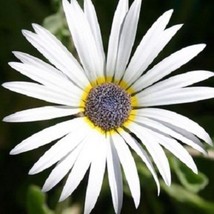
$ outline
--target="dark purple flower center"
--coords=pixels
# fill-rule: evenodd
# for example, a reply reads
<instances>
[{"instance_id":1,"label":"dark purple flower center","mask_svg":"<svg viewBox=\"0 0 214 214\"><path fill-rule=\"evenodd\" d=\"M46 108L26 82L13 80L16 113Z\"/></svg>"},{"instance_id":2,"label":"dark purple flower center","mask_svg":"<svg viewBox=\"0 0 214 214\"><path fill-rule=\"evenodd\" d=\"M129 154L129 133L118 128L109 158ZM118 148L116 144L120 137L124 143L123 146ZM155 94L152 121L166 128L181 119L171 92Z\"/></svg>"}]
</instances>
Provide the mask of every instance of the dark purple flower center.
<instances>
[{"instance_id":1,"label":"dark purple flower center","mask_svg":"<svg viewBox=\"0 0 214 214\"><path fill-rule=\"evenodd\" d=\"M123 89L119 86L113 83L104 83L91 89L86 100L84 115L88 117L94 124L95 125L106 131L120 127L127 119L130 113L131 109L131 102L130 95Z\"/></svg>"}]
</instances>

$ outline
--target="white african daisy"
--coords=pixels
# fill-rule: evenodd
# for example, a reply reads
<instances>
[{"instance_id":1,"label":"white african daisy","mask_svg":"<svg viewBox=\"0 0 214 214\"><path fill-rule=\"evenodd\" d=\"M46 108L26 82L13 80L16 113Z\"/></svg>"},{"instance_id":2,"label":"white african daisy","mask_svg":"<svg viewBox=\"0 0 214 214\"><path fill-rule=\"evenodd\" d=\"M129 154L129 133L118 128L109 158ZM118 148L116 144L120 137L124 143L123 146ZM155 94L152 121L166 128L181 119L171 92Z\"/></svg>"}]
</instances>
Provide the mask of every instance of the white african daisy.
<instances>
[{"instance_id":1,"label":"white african daisy","mask_svg":"<svg viewBox=\"0 0 214 214\"><path fill-rule=\"evenodd\" d=\"M99 24L91 0L84 0L84 10L82 10L76 0L63 0L63 6L69 27L80 61L79 63L70 52L50 32L36 24L32 25L36 33L24 30L23 34L30 43L49 60L50 64L25 53L14 52L15 56L22 62L10 62L10 66L19 72L37 82L11 82L3 84L5 88L28 96L56 104L48 106L21 111L4 118L8 122L24 122L44 120L73 115L71 119L42 130L26 139L12 150L11 154L26 152L58 140L35 164L29 173L33 174L38 173L57 163L44 184L43 191L49 191L67 175L67 179L61 194L60 202L71 195L85 175L89 171L88 184L86 194L84 213L90 213L96 202L100 192L105 170L107 172L115 213L120 213L123 199L123 189L121 167L122 167L136 207L138 207L140 199L140 183L135 163L130 149L137 153L151 172L157 185L158 193L160 188L158 178L152 164L153 161L166 184L170 185L171 180L169 164L163 148L167 149L189 167L193 172L197 173L197 168L192 158L183 146L181 142L203 153L205 152L200 140L212 145L211 139L204 129L196 123L185 117L176 113L158 108L156 106L193 102L214 97L214 89L209 87L186 87L213 76L212 72L203 70L191 71L162 80L165 77L189 61L204 49L205 45L201 44L186 47L174 53L163 60L150 69L146 69L175 34L181 28L181 24L166 28L172 14L172 10L167 11L153 24L141 41L131 58L130 56L135 38L141 5L141 0L135 0L129 9L128 0L120 0L114 15L108 47L107 58L104 53ZM135 137L130 133L134 133Z\"/></svg>"}]
</instances>

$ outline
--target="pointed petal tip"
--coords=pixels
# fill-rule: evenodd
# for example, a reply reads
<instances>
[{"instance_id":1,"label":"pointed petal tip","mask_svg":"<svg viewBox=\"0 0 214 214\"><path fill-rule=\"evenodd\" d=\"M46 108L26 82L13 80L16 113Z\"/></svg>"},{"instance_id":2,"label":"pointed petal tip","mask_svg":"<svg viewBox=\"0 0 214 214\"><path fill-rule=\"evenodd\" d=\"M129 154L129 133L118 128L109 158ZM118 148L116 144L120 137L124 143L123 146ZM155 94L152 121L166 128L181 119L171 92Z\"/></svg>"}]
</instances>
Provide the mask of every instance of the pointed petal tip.
<instances>
[{"instance_id":1,"label":"pointed petal tip","mask_svg":"<svg viewBox=\"0 0 214 214\"><path fill-rule=\"evenodd\" d=\"M3 87L7 89L7 83L3 83L2 86Z\"/></svg>"},{"instance_id":2,"label":"pointed petal tip","mask_svg":"<svg viewBox=\"0 0 214 214\"><path fill-rule=\"evenodd\" d=\"M207 151L203 148L200 148L202 149L198 152L200 152L204 155L206 155L204 156L208 155Z\"/></svg>"},{"instance_id":3,"label":"pointed petal tip","mask_svg":"<svg viewBox=\"0 0 214 214\"><path fill-rule=\"evenodd\" d=\"M34 167L33 167L29 170L28 174L31 175L32 175L36 174L36 170L35 172Z\"/></svg>"},{"instance_id":4,"label":"pointed petal tip","mask_svg":"<svg viewBox=\"0 0 214 214\"><path fill-rule=\"evenodd\" d=\"M21 31L24 37L28 40L31 35L35 35L35 33L28 30L23 30Z\"/></svg>"},{"instance_id":5,"label":"pointed petal tip","mask_svg":"<svg viewBox=\"0 0 214 214\"><path fill-rule=\"evenodd\" d=\"M170 187L171 185L171 181L167 181L165 184Z\"/></svg>"},{"instance_id":6,"label":"pointed petal tip","mask_svg":"<svg viewBox=\"0 0 214 214\"><path fill-rule=\"evenodd\" d=\"M16 58L20 58L18 57L20 56L24 53L20 51L12 51L12 53Z\"/></svg>"},{"instance_id":7,"label":"pointed petal tip","mask_svg":"<svg viewBox=\"0 0 214 214\"><path fill-rule=\"evenodd\" d=\"M196 174L198 174L198 170L196 166L191 170Z\"/></svg>"},{"instance_id":8,"label":"pointed petal tip","mask_svg":"<svg viewBox=\"0 0 214 214\"><path fill-rule=\"evenodd\" d=\"M41 28L41 26L35 23L32 23L32 28L34 29L35 33L39 34L38 30L42 29Z\"/></svg>"},{"instance_id":9,"label":"pointed petal tip","mask_svg":"<svg viewBox=\"0 0 214 214\"><path fill-rule=\"evenodd\" d=\"M36 162L31 169L30 169L28 173L29 175L33 175L41 172L42 171L44 170L40 170L40 168Z\"/></svg>"},{"instance_id":10,"label":"pointed petal tip","mask_svg":"<svg viewBox=\"0 0 214 214\"><path fill-rule=\"evenodd\" d=\"M45 184L47 183L45 183L42 188L41 191L44 192L48 192L51 188L47 185Z\"/></svg>"},{"instance_id":11,"label":"pointed petal tip","mask_svg":"<svg viewBox=\"0 0 214 214\"><path fill-rule=\"evenodd\" d=\"M29 31L24 29L22 30L21 31L24 36L26 36L27 35Z\"/></svg>"},{"instance_id":12,"label":"pointed petal tip","mask_svg":"<svg viewBox=\"0 0 214 214\"><path fill-rule=\"evenodd\" d=\"M46 187L44 185L41 189L41 191L45 193L46 192L48 191Z\"/></svg>"},{"instance_id":13,"label":"pointed petal tip","mask_svg":"<svg viewBox=\"0 0 214 214\"><path fill-rule=\"evenodd\" d=\"M169 9L169 10L165 12L171 14L174 12L174 9Z\"/></svg>"},{"instance_id":14,"label":"pointed petal tip","mask_svg":"<svg viewBox=\"0 0 214 214\"><path fill-rule=\"evenodd\" d=\"M194 47L198 49L198 53L199 53L205 49L206 45L205 43L202 43L193 45L190 46Z\"/></svg>"},{"instance_id":15,"label":"pointed petal tip","mask_svg":"<svg viewBox=\"0 0 214 214\"><path fill-rule=\"evenodd\" d=\"M202 50L203 49L207 46L206 45L205 43L202 43L198 45L201 45Z\"/></svg>"},{"instance_id":16,"label":"pointed petal tip","mask_svg":"<svg viewBox=\"0 0 214 214\"><path fill-rule=\"evenodd\" d=\"M213 142L214 141L210 138L206 143L211 146L213 147L214 146Z\"/></svg>"},{"instance_id":17,"label":"pointed petal tip","mask_svg":"<svg viewBox=\"0 0 214 214\"><path fill-rule=\"evenodd\" d=\"M164 181L167 186L171 186L171 176L166 178L165 177Z\"/></svg>"},{"instance_id":18,"label":"pointed petal tip","mask_svg":"<svg viewBox=\"0 0 214 214\"><path fill-rule=\"evenodd\" d=\"M4 122L9 122L8 117L8 116L5 117L1 120Z\"/></svg>"},{"instance_id":19,"label":"pointed petal tip","mask_svg":"<svg viewBox=\"0 0 214 214\"><path fill-rule=\"evenodd\" d=\"M169 19L171 17L174 11L174 9L171 9L167 10L167 11L163 13L163 15L168 16L169 16Z\"/></svg>"},{"instance_id":20,"label":"pointed petal tip","mask_svg":"<svg viewBox=\"0 0 214 214\"><path fill-rule=\"evenodd\" d=\"M184 24L183 23L175 25L176 27L177 25L178 30L182 27L183 27Z\"/></svg>"},{"instance_id":21,"label":"pointed petal tip","mask_svg":"<svg viewBox=\"0 0 214 214\"><path fill-rule=\"evenodd\" d=\"M20 62L8 62L8 64L12 69L19 70L17 69L20 64L23 64Z\"/></svg>"},{"instance_id":22,"label":"pointed petal tip","mask_svg":"<svg viewBox=\"0 0 214 214\"><path fill-rule=\"evenodd\" d=\"M58 201L59 202L61 202L65 200L68 196L65 196L62 192L61 195Z\"/></svg>"},{"instance_id":23,"label":"pointed petal tip","mask_svg":"<svg viewBox=\"0 0 214 214\"><path fill-rule=\"evenodd\" d=\"M8 62L8 65L13 68L13 66L14 62Z\"/></svg>"},{"instance_id":24,"label":"pointed petal tip","mask_svg":"<svg viewBox=\"0 0 214 214\"><path fill-rule=\"evenodd\" d=\"M156 181L157 189L157 196L161 195L160 194L160 186L159 179L157 183Z\"/></svg>"},{"instance_id":25,"label":"pointed petal tip","mask_svg":"<svg viewBox=\"0 0 214 214\"><path fill-rule=\"evenodd\" d=\"M5 117L1 120L4 122L11 123L16 122L11 119L11 115L10 115Z\"/></svg>"},{"instance_id":26,"label":"pointed petal tip","mask_svg":"<svg viewBox=\"0 0 214 214\"><path fill-rule=\"evenodd\" d=\"M173 26L166 29L165 32L169 31L169 33L172 29L173 31L173 32L177 33L177 31L178 31L182 28L184 24L182 22L181 24L177 24ZM175 34L174 33L174 35L175 35Z\"/></svg>"},{"instance_id":27,"label":"pointed petal tip","mask_svg":"<svg viewBox=\"0 0 214 214\"><path fill-rule=\"evenodd\" d=\"M203 154L203 158L204 156L207 160L208 159L212 158L213 154L212 156L212 149L211 151L207 150L206 153Z\"/></svg>"},{"instance_id":28,"label":"pointed petal tip","mask_svg":"<svg viewBox=\"0 0 214 214\"><path fill-rule=\"evenodd\" d=\"M137 209L139 207L140 201L140 197L136 200L134 200L135 208Z\"/></svg>"},{"instance_id":29,"label":"pointed petal tip","mask_svg":"<svg viewBox=\"0 0 214 214\"><path fill-rule=\"evenodd\" d=\"M33 32L28 30L23 29L21 32L22 32L23 36L27 39L33 35L35 35L37 34Z\"/></svg>"},{"instance_id":30,"label":"pointed petal tip","mask_svg":"<svg viewBox=\"0 0 214 214\"><path fill-rule=\"evenodd\" d=\"M2 84L2 88L3 87L10 90L11 83L12 84L15 82L6 82Z\"/></svg>"},{"instance_id":31,"label":"pointed petal tip","mask_svg":"<svg viewBox=\"0 0 214 214\"><path fill-rule=\"evenodd\" d=\"M36 28L41 26L36 23L32 23L32 27L35 29Z\"/></svg>"},{"instance_id":32,"label":"pointed petal tip","mask_svg":"<svg viewBox=\"0 0 214 214\"><path fill-rule=\"evenodd\" d=\"M60 197L58 201L59 203L63 201L64 199Z\"/></svg>"},{"instance_id":33,"label":"pointed petal tip","mask_svg":"<svg viewBox=\"0 0 214 214\"><path fill-rule=\"evenodd\" d=\"M16 155L20 153L20 152L17 148L17 147L13 148L9 153L11 155Z\"/></svg>"},{"instance_id":34,"label":"pointed petal tip","mask_svg":"<svg viewBox=\"0 0 214 214\"><path fill-rule=\"evenodd\" d=\"M12 53L16 58L20 60L20 57L22 57L24 53L20 51L12 51ZM9 63L11 62L7 63L10 65Z\"/></svg>"},{"instance_id":35,"label":"pointed petal tip","mask_svg":"<svg viewBox=\"0 0 214 214\"><path fill-rule=\"evenodd\" d=\"M158 188L157 191L157 196L160 196L160 188Z\"/></svg>"}]
</instances>

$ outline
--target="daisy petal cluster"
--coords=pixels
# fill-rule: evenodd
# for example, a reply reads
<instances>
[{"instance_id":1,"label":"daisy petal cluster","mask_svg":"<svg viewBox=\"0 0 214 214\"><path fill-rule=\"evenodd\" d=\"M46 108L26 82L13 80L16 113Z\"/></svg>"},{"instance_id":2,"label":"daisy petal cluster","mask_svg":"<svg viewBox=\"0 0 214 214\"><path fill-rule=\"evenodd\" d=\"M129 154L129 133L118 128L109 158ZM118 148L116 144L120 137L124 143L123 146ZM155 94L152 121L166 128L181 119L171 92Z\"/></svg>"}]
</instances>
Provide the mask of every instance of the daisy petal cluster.
<instances>
[{"instance_id":1,"label":"daisy petal cluster","mask_svg":"<svg viewBox=\"0 0 214 214\"><path fill-rule=\"evenodd\" d=\"M203 128L188 118L177 113L159 108L167 105L193 102L214 97L214 89L210 87L189 86L195 83L202 81L214 76L213 72L202 70L195 70L169 77L167 76L195 57L205 48L204 44L191 45L175 52L152 67L150 66L153 61L182 26L183 25L167 26L173 11L169 10L157 19L144 36L131 56L133 45L135 40L141 5L141 0L134 0L130 7L127 0L120 0L114 14L110 35L107 54L104 51L101 34L94 6L90 0L84 0L84 9L81 8L76 0L62 0L63 7L67 21L78 56L78 61L57 38L40 25L33 24L34 32L23 30L23 35L50 63L22 52L14 52L15 57L21 62L10 62L9 65L17 71L33 80L33 82L10 82L2 84L6 88L15 92L51 103L51 105L20 111L4 118L5 122L26 122L52 119L67 116L72 116L71 118L40 131L34 134L20 143L10 153L17 154L29 151L48 144L52 144L51 148L38 160L30 170L29 174L36 174L54 165L53 169L43 187L43 192L51 189L67 176L60 198L60 202L70 196L77 187L87 172L89 173L85 201L84 214L90 213L94 207L100 193L105 172L107 171L108 179L115 213L120 213L123 199L122 168L136 207L138 207L140 200L140 183L136 165L131 152L135 152L142 160L148 168L154 178L159 193L160 189L159 180L153 165L157 168L161 176L168 186L171 182L170 167L165 153L165 149L169 151L194 172L197 173L197 168L192 158L183 145L187 145L200 152L205 153L202 141L211 145L213 141Z\"/></svg>"}]
</instances>

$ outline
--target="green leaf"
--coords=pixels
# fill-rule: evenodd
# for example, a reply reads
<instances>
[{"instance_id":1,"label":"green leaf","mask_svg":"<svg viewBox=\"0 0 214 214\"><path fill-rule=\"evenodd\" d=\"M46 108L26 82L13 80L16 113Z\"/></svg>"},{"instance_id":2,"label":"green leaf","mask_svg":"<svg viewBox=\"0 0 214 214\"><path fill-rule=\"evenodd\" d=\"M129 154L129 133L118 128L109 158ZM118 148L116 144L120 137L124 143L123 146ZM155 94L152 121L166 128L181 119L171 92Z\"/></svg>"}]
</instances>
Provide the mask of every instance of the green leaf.
<instances>
[{"instance_id":1,"label":"green leaf","mask_svg":"<svg viewBox=\"0 0 214 214\"><path fill-rule=\"evenodd\" d=\"M27 194L27 213L30 214L54 214L54 212L50 210L46 204L46 198L45 193L41 192L40 188L36 186L33 185L29 187Z\"/></svg>"},{"instance_id":2,"label":"green leaf","mask_svg":"<svg viewBox=\"0 0 214 214\"><path fill-rule=\"evenodd\" d=\"M198 208L202 209L200 210L202 211L198 213L202 213L213 214L214 212L214 203L210 202L207 201L202 198L196 194L187 190L183 187L179 185L175 184L173 184L170 186L169 187L165 185L163 181L160 182L162 188L165 192L176 200L182 203L186 203Z\"/></svg>"},{"instance_id":3,"label":"green leaf","mask_svg":"<svg viewBox=\"0 0 214 214\"><path fill-rule=\"evenodd\" d=\"M47 29L52 33L55 35L57 35L59 38L63 36L70 36L70 35L66 21L62 7L59 7L58 11L56 13L45 18L43 22L43 26Z\"/></svg>"},{"instance_id":4,"label":"green leaf","mask_svg":"<svg viewBox=\"0 0 214 214\"><path fill-rule=\"evenodd\" d=\"M182 163L178 160L174 158L173 165L175 172L179 180L184 187L188 190L192 192L196 193L205 188L205 187L208 183L208 179L206 175L200 172L197 174L194 173Z\"/></svg>"}]
</instances>

